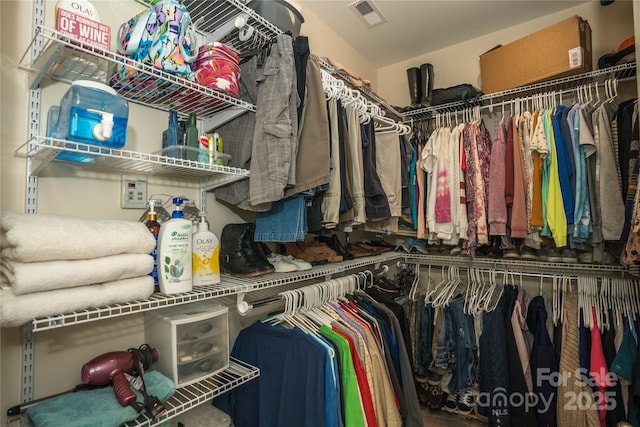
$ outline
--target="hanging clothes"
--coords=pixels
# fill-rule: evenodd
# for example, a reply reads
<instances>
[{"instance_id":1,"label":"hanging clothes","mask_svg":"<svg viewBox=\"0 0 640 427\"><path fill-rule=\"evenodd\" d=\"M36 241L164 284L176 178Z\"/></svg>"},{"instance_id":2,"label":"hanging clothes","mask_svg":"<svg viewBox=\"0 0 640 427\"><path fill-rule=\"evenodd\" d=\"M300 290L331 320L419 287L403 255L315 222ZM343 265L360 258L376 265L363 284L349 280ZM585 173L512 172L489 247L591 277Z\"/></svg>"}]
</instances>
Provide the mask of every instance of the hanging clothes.
<instances>
[{"instance_id":1,"label":"hanging clothes","mask_svg":"<svg viewBox=\"0 0 640 427\"><path fill-rule=\"evenodd\" d=\"M354 207L353 218L350 225L360 225L366 223L365 200L364 173L363 166L363 151L358 112L353 105L346 106L347 130L349 134L348 142L349 140L350 167L349 171L352 185L352 195Z\"/></svg>"},{"instance_id":2,"label":"hanging clothes","mask_svg":"<svg viewBox=\"0 0 640 427\"><path fill-rule=\"evenodd\" d=\"M518 132L518 126L519 116L515 116L510 120L513 124L514 140L513 163L513 184L514 190L510 226L510 237L513 238L525 239L528 235L527 208L527 194L526 169L524 159L524 141L520 132Z\"/></svg>"},{"instance_id":3,"label":"hanging clothes","mask_svg":"<svg viewBox=\"0 0 640 427\"><path fill-rule=\"evenodd\" d=\"M260 322L256 322L240 331L230 355L260 368L261 374L259 378L220 396L214 400L214 405L230 415L236 427L270 426L274 427L319 426L326 426L325 383L326 353L315 342L299 329L287 329Z\"/></svg>"},{"instance_id":4,"label":"hanging clothes","mask_svg":"<svg viewBox=\"0 0 640 427\"><path fill-rule=\"evenodd\" d=\"M551 373L558 372L558 362L555 356L555 352L546 326L547 316L544 300L542 296L536 296L530 302L527 313L527 323L529 330L533 332L533 342L530 357L531 377L536 380L533 383L533 391L539 398L535 408L538 427L552 427L556 425L557 394L555 382L551 380Z\"/></svg>"},{"instance_id":5,"label":"hanging clothes","mask_svg":"<svg viewBox=\"0 0 640 427\"><path fill-rule=\"evenodd\" d=\"M510 287L504 291L507 295L507 310L505 314L505 324L507 348L507 361L509 384L509 414L513 424L519 427L537 426L537 419L531 403L529 394L533 387L529 363L529 348L527 332L523 330L521 310L527 299L526 294L514 287ZM514 401L511 396L518 396L523 401Z\"/></svg>"},{"instance_id":6,"label":"hanging clothes","mask_svg":"<svg viewBox=\"0 0 640 427\"><path fill-rule=\"evenodd\" d=\"M363 165L364 175L365 209L367 220L375 222L380 220L387 219L391 216L388 200L382 186L376 167L376 144L377 146L376 136L372 120L370 122L361 126L363 146Z\"/></svg>"},{"instance_id":7,"label":"hanging clothes","mask_svg":"<svg viewBox=\"0 0 640 427\"><path fill-rule=\"evenodd\" d=\"M256 124L254 129L250 169L251 177L249 181L249 202L253 207L283 199L286 185L295 185L295 166L298 143L298 130L297 107L301 101L298 97L295 64L293 56L293 44L291 36L284 34L276 36L276 44L272 45L263 67L263 72L256 78L257 88L256 104L265 107L256 110Z\"/></svg>"},{"instance_id":8,"label":"hanging clothes","mask_svg":"<svg viewBox=\"0 0 640 427\"><path fill-rule=\"evenodd\" d=\"M428 192L427 174L421 166L421 159L425 148L419 141L415 146L415 154L412 158L412 167L415 171L415 175L414 179L416 184L412 187L417 189L415 192L416 206L415 212L416 218L416 238L423 239L428 239L428 230L426 222L426 202L425 197Z\"/></svg>"},{"instance_id":9,"label":"hanging clothes","mask_svg":"<svg viewBox=\"0 0 640 427\"><path fill-rule=\"evenodd\" d=\"M506 162L506 145L504 127L504 119L501 119L497 128L492 146L490 162L490 176L488 184L489 189L488 208L489 235L502 236L506 235L507 215L507 207L505 193L506 171L505 160Z\"/></svg>"},{"instance_id":10,"label":"hanging clothes","mask_svg":"<svg viewBox=\"0 0 640 427\"><path fill-rule=\"evenodd\" d=\"M506 311L508 307L509 292L506 287L495 309L489 313L487 313L482 335L480 337L480 392L484 393L490 397L479 404L487 412L489 427L512 426L509 406L509 371L504 367L508 366L507 351ZM487 357L490 353L493 357Z\"/></svg>"},{"instance_id":11,"label":"hanging clothes","mask_svg":"<svg viewBox=\"0 0 640 427\"><path fill-rule=\"evenodd\" d=\"M248 170L251 164L253 140L253 135L256 124L256 114L243 114L224 124L218 129L218 133L223 136L225 144L225 153L230 154L229 166L242 168ZM257 95L257 87L256 80L261 71L258 65L258 56L253 56L248 61L240 63L241 77L239 84L239 99L246 102L256 105ZM215 189L216 199L236 206L241 209L252 210L252 206L248 203L249 189L249 180L239 180L229 184ZM267 210L266 207L260 210ZM259 108L264 107L259 104Z\"/></svg>"},{"instance_id":12,"label":"hanging clothes","mask_svg":"<svg viewBox=\"0 0 640 427\"><path fill-rule=\"evenodd\" d=\"M523 162L525 176L526 196L526 208L527 236L524 242L525 246L535 249L541 249L540 240L537 228L532 225L533 203L533 176L534 170L533 153L531 149L532 126L533 118L531 112L525 111L520 117L517 124L519 137L522 141L522 145L524 164Z\"/></svg>"},{"instance_id":13,"label":"hanging clothes","mask_svg":"<svg viewBox=\"0 0 640 427\"><path fill-rule=\"evenodd\" d=\"M548 147L540 114L540 110L533 113L532 124L532 133L530 141L530 149L532 152L533 161L532 186L532 211L530 223L532 228L540 231L544 228L545 222L545 199L544 195L546 186L549 184L545 182L544 158L548 155Z\"/></svg>"},{"instance_id":14,"label":"hanging clothes","mask_svg":"<svg viewBox=\"0 0 640 427\"><path fill-rule=\"evenodd\" d=\"M399 137L397 131L387 131L383 132L376 132L376 140L378 143L376 149L376 169L378 172L382 186L387 197L390 208L391 218L387 221L381 221L379 227L384 230L397 231L399 217L402 213L402 179L400 171L401 159L401 153Z\"/></svg>"},{"instance_id":15,"label":"hanging clothes","mask_svg":"<svg viewBox=\"0 0 640 427\"><path fill-rule=\"evenodd\" d=\"M553 127L552 120L553 112L550 110L545 110L542 114L542 118L546 137L549 147L549 152L545 160L545 168L547 171L547 192L544 207L547 231L543 230L543 236L552 237L557 248L565 247L567 243L567 221L562 198L562 193L559 176L559 166L557 145L555 141L556 136ZM546 196L543 191L543 198Z\"/></svg>"},{"instance_id":16,"label":"hanging clothes","mask_svg":"<svg viewBox=\"0 0 640 427\"><path fill-rule=\"evenodd\" d=\"M563 336L562 351L559 363L559 371L566 374L570 377L558 385L558 399L557 403L558 427L573 427L577 426L596 427L600 425L598 414L595 408L591 392L586 383L580 381L580 377L575 377L575 373L579 371L580 366L578 349L579 345L577 332L578 328L578 295L571 293L564 293L564 303ZM581 405L578 411L576 401L571 402L570 398L582 397L587 400L585 405Z\"/></svg>"},{"instance_id":17,"label":"hanging clothes","mask_svg":"<svg viewBox=\"0 0 640 427\"><path fill-rule=\"evenodd\" d=\"M299 134L292 163L292 172L294 176L293 182L288 182L284 192L284 198L328 185L330 172L330 143L328 115L324 95L320 66L314 59L306 61L305 69L305 81L306 85L305 96L302 103L303 107L298 128Z\"/></svg>"},{"instance_id":18,"label":"hanging clothes","mask_svg":"<svg viewBox=\"0 0 640 427\"><path fill-rule=\"evenodd\" d=\"M339 367L341 388L343 395L344 421L344 426L364 426L370 424L378 425L374 415L373 420L369 419L366 423L362 409L364 406L361 397L363 389L359 386L362 376L364 375L362 366L356 353L354 358L354 351L351 347L353 343L344 336L325 325L321 325L319 331L322 335L334 344L336 348L339 360ZM371 397L369 392L368 397L368 413L371 414Z\"/></svg>"},{"instance_id":19,"label":"hanging clothes","mask_svg":"<svg viewBox=\"0 0 640 427\"><path fill-rule=\"evenodd\" d=\"M335 228L339 222L339 217L341 197L341 179L342 173L341 169L342 165L340 155L340 135L339 126L338 103L337 98L330 98L327 102L330 138L330 160L329 187L325 193L322 205L322 221L324 226L329 229Z\"/></svg>"},{"instance_id":20,"label":"hanging clothes","mask_svg":"<svg viewBox=\"0 0 640 427\"><path fill-rule=\"evenodd\" d=\"M640 171L639 156L639 133L637 125L637 98L631 104L631 109L626 105L621 105L618 109L618 133L620 137L620 151L619 155L620 159L622 180L623 185L622 189L625 200L625 220L621 238L621 241L626 242L629 237L629 232L632 220L633 206L633 200L635 196L635 189L637 185L638 173ZM626 116L630 109L631 115L628 119ZM629 165L628 169L625 165Z\"/></svg>"},{"instance_id":21,"label":"hanging clothes","mask_svg":"<svg viewBox=\"0 0 640 427\"><path fill-rule=\"evenodd\" d=\"M552 125L554 137L555 149L558 167L558 176L567 227L574 224L574 218L573 191L571 187L571 177L573 174L573 169L567 154L567 142L564 138L563 126L563 122L562 118L565 114L567 108L562 105L558 105L552 117Z\"/></svg>"},{"instance_id":22,"label":"hanging clothes","mask_svg":"<svg viewBox=\"0 0 640 427\"><path fill-rule=\"evenodd\" d=\"M422 425L422 416L413 381L413 372L402 324L408 334L405 318L402 323L396 315L404 312L391 309L362 291L356 291L349 300L343 299L331 300L305 314L301 312L281 318L286 327L276 324L277 317L256 322L240 331L230 354L261 369L262 375L246 387L236 388L215 399L213 404L231 415L235 426L368 426L418 427ZM356 279L347 277L338 280L347 282Z\"/></svg>"},{"instance_id":23,"label":"hanging clothes","mask_svg":"<svg viewBox=\"0 0 640 427\"><path fill-rule=\"evenodd\" d=\"M588 180L587 175L588 171L587 168L585 147L587 146L583 141L589 140L590 134L583 134L586 128L582 122L581 117L579 113L580 105L576 104L571 109L567 116L568 121L572 131L571 136L573 147L573 152L575 167L575 183L574 206L574 227L573 236L575 239L586 240L589 236L591 225L591 215Z\"/></svg>"},{"instance_id":24,"label":"hanging clothes","mask_svg":"<svg viewBox=\"0 0 640 427\"><path fill-rule=\"evenodd\" d=\"M614 150L611 132L610 110L610 104L606 103L599 106L593 113L594 133L594 138L596 145L596 198L597 202L596 207L600 212L602 235L602 239L618 241L621 235L624 222L624 204L617 174L616 164L618 164Z\"/></svg>"},{"instance_id":25,"label":"hanging clothes","mask_svg":"<svg viewBox=\"0 0 640 427\"><path fill-rule=\"evenodd\" d=\"M463 215L466 223L466 208L462 213L461 211L464 204L464 198L461 203L461 198L463 194L461 186L462 175L461 166L461 149L460 140L464 123L453 128L449 142L450 158L449 168L451 172L451 207L452 213L453 233L448 243L458 246L461 236L461 229L466 233L465 226L460 222Z\"/></svg>"},{"instance_id":26,"label":"hanging clothes","mask_svg":"<svg viewBox=\"0 0 640 427\"><path fill-rule=\"evenodd\" d=\"M350 223L355 217L354 207L357 205L354 201L353 192L354 191L352 179L353 156L351 152L352 146L350 140L350 135L348 129L348 116L343 104L339 104L338 110L339 122L340 147L341 175L341 191L340 214L339 223L344 224Z\"/></svg>"}]
</instances>

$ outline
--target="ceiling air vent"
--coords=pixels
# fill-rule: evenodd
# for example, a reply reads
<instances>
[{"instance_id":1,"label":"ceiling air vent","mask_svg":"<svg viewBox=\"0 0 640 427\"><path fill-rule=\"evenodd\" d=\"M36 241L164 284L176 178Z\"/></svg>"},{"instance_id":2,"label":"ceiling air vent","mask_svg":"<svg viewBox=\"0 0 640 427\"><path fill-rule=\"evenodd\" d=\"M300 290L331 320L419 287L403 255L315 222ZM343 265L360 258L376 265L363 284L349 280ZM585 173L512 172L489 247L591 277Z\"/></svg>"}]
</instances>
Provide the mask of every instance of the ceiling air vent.
<instances>
[{"instance_id":1,"label":"ceiling air vent","mask_svg":"<svg viewBox=\"0 0 640 427\"><path fill-rule=\"evenodd\" d=\"M357 1L350 3L349 6L354 12L363 22L368 28L371 28L384 23L388 21L386 19L378 7L370 0L357 0Z\"/></svg>"}]
</instances>

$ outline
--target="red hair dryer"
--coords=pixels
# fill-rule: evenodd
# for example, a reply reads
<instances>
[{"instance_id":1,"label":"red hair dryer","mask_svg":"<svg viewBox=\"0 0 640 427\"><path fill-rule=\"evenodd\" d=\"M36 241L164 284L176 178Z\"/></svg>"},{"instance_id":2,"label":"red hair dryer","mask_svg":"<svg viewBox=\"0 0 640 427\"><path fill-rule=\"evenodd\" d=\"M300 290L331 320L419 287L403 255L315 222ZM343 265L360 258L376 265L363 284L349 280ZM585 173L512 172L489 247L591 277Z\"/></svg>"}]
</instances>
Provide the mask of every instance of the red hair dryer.
<instances>
[{"instance_id":1,"label":"red hair dryer","mask_svg":"<svg viewBox=\"0 0 640 427\"><path fill-rule=\"evenodd\" d=\"M120 404L125 407L131 405L138 409L137 396L131 389L125 374L138 374L142 377L144 385L144 379L143 372L154 362L158 360L158 350L153 348L144 343L139 349L132 348L127 351L117 351L105 353L96 357L83 365L81 373L82 383L89 385L105 385L112 384L117 399ZM142 391L146 398L146 391L143 384Z\"/></svg>"}]
</instances>

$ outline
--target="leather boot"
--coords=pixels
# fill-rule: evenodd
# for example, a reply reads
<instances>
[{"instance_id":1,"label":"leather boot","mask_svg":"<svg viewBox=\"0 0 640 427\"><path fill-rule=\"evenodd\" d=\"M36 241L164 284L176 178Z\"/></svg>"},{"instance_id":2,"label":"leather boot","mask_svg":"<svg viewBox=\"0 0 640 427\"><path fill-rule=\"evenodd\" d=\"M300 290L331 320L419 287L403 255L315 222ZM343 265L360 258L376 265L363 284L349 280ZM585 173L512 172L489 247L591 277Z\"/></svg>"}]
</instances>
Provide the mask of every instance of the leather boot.
<instances>
[{"instance_id":1,"label":"leather boot","mask_svg":"<svg viewBox=\"0 0 640 427\"><path fill-rule=\"evenodd\" d=\"M420 102L423 106L427 107L431 105L433 86L434 72L433 65L429 63L425 63L420 66L420 75L422 98L421 96Z\"/></svg>"},{"instance_id":2,"label":"leather boot","mask_svg":"<svg viewBox=\"0 0 640 427\"><path fill-rule=\"evenodd\" d=\"M421 93L420 88L422 87L420 79L420 69L416 67L411 68L407 69L407 75L410 95L411 101L411 107L420 107Z\"/></svg>"},{"instance_id":3,"label":"leather boot","mask_svg":"<svg viewBox=\"0 0 640 427\"><path fill-rule=\"evenodd\" d=\"M256 224L252 223L249 225L249 229L247 233L249 245L252 247L264 269L267 270L274 269L273 265L268 261L268 257L272 252L265 242L257 242L254 240L255 230L255 225Z\"/></svg>"},{"instance_id":4,"label":"leather boot","mask_svg":"<svg viewBox=\"0 0 640 427\"><path fill-rule=\"evenodd\" d=\"M273 272L274 268L261 253L256 251L255 244L253 237L254 225L249 223L242 223L238 224L226 224L222 231L220 241L220 266L223 273L238 277L253 277Z\"/></svg>"}]
</instances>

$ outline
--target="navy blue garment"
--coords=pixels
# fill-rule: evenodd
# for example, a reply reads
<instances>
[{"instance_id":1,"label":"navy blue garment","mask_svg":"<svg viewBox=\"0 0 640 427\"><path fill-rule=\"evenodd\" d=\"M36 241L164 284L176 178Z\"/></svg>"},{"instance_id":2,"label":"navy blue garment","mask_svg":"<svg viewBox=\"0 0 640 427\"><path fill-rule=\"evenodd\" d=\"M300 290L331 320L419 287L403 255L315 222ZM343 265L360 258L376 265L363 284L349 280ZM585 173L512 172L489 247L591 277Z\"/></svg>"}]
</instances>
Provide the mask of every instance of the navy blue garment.
<instances>
[{"instance_id":1,"label":"navy blue garment","mask_svg":"<svg viewBox=\"0 0 640 427\"><path fill-rule=\"evenodd\" d=\"M618 145L618 161L620 165L621 173L622 196L626 197L633 166L634 160L637 156L637 145L633 142L638 140L638 127L633 125L634 104L638 100L635 98L620 103L616 112L615 117L617 121Z\"/></svg>"},{"instance_id":2,"label":"navy blue garment","mask_svg":"<svg viewBox=\"0 0 640 427\"><path fill-rule=\"evenodd\" d=\"M411 338L411 334L409 322L404 307L398 303L389 295L381 291L378 291L374 288L369 288L366 292L370 295L377 301L381 303L392 311L400 325L400 328L402 332L402 337L395 337L399 340L403 340L408 354L413 354L413 348ZM412 369L413 371L413 364Z\"/></svg>"},{"instance_id":3,"label":"navy blue garment","mask_svg":"<svg viewBox=\"0 0 640 427\"><path fill-rule=\"evenodd\" d=\"M386 313L378 311L370 304L363 304L371 315L378 320L387 342L391 351L391 355L393 360L393 367L400 376L401 370L398 343L391 330L389 325L390 323L390 319ZM399 376L400 385L402 386L402 380Z\"/></svg>"},{"instance_id":4,"label":"navy blue garment","mask_svg":"<svg viewBox=\"0 0 640 427\"><path fill-rule=\"evenodd\" d=\"M434 326L433 322L434 316L434 307L430 304L422 304L422 311L420 319L418 355L418 363L419 361L418 373L422 373L422 375L426 375L426 372L433 363L432 343L434 331Z\"/></svg>"},{"instance_id":5,"label":"navy blue garment","mask_svg":"<svg viewBox=\"0 0 640 427\"><path fill-rule=\"evenodd\" d=\"M576 187L575 160L571 136L571 130L567 121L569 110L570 112L571 108L563 108L561 113L560 122L560 127L568 159L571 166L570 180L571 194L574 195L576 194Z\"/></svg>"},{"instance_id":6,"label":"navy blue garment","mask_svg":"<svg viewBox=\"0 0 640 427\"><path fill-rule=\"evenodd\" d=\"M306 36L299 36L294 39L293 44L294 61L295 65L297 85L297 92L300 100L300 104L297 108L298 124L299 126L303 116L303 112L305 104L306 82L307 78L306 73L307 63L310 53L308 39Z\"/></svg>"},{"instance_id":7,"label":"navy blue garment","mask_svg":"<svg viewBox=\"0 0 640 427\"><path fill-rule=\"evenodd\" d=\"M568 152L561 128L562 115L566 107L561 105L556 108L556 112L552 118L552 122L557 155L559 179L565 212L566 216L567 224L574 224L574 198L571 186L571 176L574 172L569 159Z\"/></svg>"},{"instance_id":8,"label":"navy blue garment","mask_svg":"<svg viewBox=\"0 0 640 427\"><path fill-rule=\"evenodd\" d=\"M310 199L307 199L307 215L306 213L307 221L307 233L320 233L325 229L323 223L323 219L322 206L324 199L326 191L322 190L320 191L316 191L314 195Z\"/></svg>"},{"instance_id":9,"label":"navy blue garment","mask_svg":"<svg viewBox=\"0 0 640 427\"><path fill-rule=\"evenodd\" d=\"M509 408L509 383L507 355L507 345L505 323L505 312L507 308L508 296L508 286L506 286L495 310L489 313L480 338L480 392L486 397L488 393L489 399L479 399L478 405L483 408L488 408L488 427L511 427L511 422Z\"/></svg>"},{"instance_id":10,"label":"navy blue garment","mask_svg":"<svg viewBox=\"0 0 640 427\"><path fill-rule=\"evenodd\" d=\"M413 380L413 373L406 347L403 345L402 330L398 319L391 309L376 301L371 299L370 303L378 313L385 313L389 321L388 325L395 338L398 345L400 364L401 368L399 374L403 388L403 395L406 405L406 415L403 419L403 427L415 427L422 426L422 415L416 389ZM366 298L371 298L367 295Z\"/></svg>"},{"instance_id":11,"label":"navy blue garment","mask_svg":"<svg viewBox=\"0 0 640 427\"><path fill-rule=\"evenodd\" d=\"M527 324L534 337L530 358L530 364L533 383L533 391L539 398L537 408L537 427L555 427L557 423L557 388L556 383L551 381L553 373L557 373L559 368L558 361L546 326L547 316L543 296L536 296L530 302L527 313Z\"/></svg>"},{"instance_id":12,"label":"navy blue garment","mask_svg":"<svg viewBox=\"0 0 640 427\"><path fill-rule=\"evenodd\" d=\"M412 184L410 180L410 166L409 164L412 157L413 148L404 134L399 136L401 151L401 159L400 170L401 176L401 186L402 190L401 197L401 205L402 213L406 215L411 215L411 203L412 201L410 192L410 188Z\"/></svg>"},{"instance_id":13,"label":"navy blue garment","mask_svg":"<svg viewBox=\"0 0 640 427\"><path fill-rule=\"evenodd\" d=\"M230 355L261 369L259 377L227 392L213 401L214 405L230 415L236 427L325 427L325 370L326 354L324 350L298 329L289 329L260 322L255 323L240 331Z\"/></svg>"},{"instance_id":14,"label":"navy blue garment","mask_svg":"<svg viewBox=\"0 0 640 427\"><path fill-rule=\"evenodd\" d=\"M390 218L391 214L388 199L381 183L376 167L376 149L375 132L372 120L369 123L361 126L361 130L363 145L363 168L364 182L365 210L367 219L371 221L377 221Z\"/></svg>"}]
</instances>

